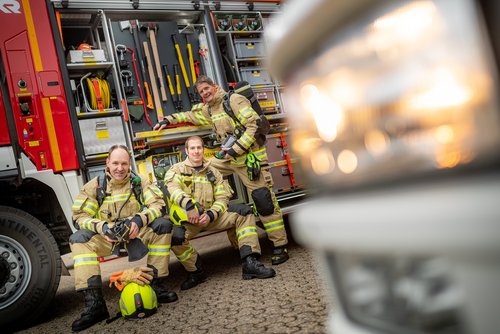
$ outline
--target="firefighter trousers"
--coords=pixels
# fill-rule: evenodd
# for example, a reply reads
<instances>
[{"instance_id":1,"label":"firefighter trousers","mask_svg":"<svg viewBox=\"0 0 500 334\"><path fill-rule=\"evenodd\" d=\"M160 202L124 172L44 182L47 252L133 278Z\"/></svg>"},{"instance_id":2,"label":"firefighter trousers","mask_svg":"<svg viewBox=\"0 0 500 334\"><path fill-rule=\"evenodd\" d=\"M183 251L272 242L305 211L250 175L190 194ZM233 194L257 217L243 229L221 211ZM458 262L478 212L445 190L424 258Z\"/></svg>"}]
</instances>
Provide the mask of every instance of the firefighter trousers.
<instances>
[{"instance_id":1,"label":"firefighter trousers","mask_svg":"<svg viewBox=\"0 0 500 334\"><path fill-rule=\"evenodd\" d=\"M240 179L247 189L253 201L261 222L269 240L273 243L274 247L278 247L286 245L288 241L284 223L282 213L272 188L273 184L272 177L268 167L262 167L261 172L261 177L257 180L251 181L248 177L245 165L238 165L232 164L230 160L213 158L211 161L211 165L219 170L225 176L235 173ZM234 247L235 245L233 231L229 230L227 235Z\"/></svg>"},{"instance_id":2,"label":"firefighter trousers","mask_svg":"<svg viewBox=\"0 0 500 334\"><path fill-rule=\"evenodd\" d=\"M70 246L73 254L75 283L76 290L78 291L92 287L101 287L100 268L98 258L100 256L108 256L112 254L114 244L106 240L104 236L88 230L79 230L70 237ZM156 234L150 226L141 228L138 237L148 248L147 263L157 269L157 273L158 277L166 277L169 273L168 267L169 261L171 238L171 233Z\"/></svg>"},{"instance_id":3,"label":"firefighter trousers","mask_svg":"<svg viewBox=\"0 0 500 334\"><path fill-rule=\"evenodd\" d=\"M216 220L210 223L205 228L192 224L188 223L184 225L186 229L186 238L182 245L176 246L172 246L172 251L187 271L192 272L197 270L196 263L198 257L198 253L188 241L202 231L210 231L214 232L229 229L234 229L240 252L241 259L253 253L260 254L261 252L254 216L250 214L245 216L239 214L235 212L228 212L226 211Z\"/></svg>"}]
</instances>

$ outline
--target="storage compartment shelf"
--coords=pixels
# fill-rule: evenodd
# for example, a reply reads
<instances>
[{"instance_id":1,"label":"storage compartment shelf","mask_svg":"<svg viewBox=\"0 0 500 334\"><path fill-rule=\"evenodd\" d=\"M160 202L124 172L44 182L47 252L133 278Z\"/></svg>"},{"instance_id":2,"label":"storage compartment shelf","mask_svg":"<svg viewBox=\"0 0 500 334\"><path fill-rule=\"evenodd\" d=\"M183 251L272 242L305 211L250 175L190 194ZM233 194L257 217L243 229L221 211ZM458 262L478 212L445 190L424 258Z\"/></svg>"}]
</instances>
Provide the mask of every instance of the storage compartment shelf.
<instances>
[{"instance_id":1,"label":"storage compartment shelf","mask_svg":"<svg viewBox=\"0 0 500 334\"><path fill-rule=\"evenodd\" d=\"M107 69L112 67L114 63L112 62L86 62L82 63L68 63L67 66L68 70L72 71L75 70L86 70L103 69Z\"/></svg>"}]
</instances>

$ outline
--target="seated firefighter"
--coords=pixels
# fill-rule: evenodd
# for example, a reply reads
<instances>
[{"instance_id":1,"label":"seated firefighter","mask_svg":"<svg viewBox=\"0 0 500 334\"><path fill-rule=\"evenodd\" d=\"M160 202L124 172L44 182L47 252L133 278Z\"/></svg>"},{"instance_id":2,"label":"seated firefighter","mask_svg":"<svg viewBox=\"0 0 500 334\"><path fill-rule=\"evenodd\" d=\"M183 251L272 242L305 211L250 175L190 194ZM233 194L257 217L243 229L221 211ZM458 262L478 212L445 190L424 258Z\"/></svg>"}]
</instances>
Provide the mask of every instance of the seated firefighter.
<instances>
[{"instance_id":1,"label":"seated firefighter","mask_svg":"<svg viewBox=\"0 0 500 334\"><path fill-rule=\"evenodd\" d=\"M121 248L126 248L130 261L139 260L147 254L147 267L152 268L153 278L151 284L161 304L178 300L175 292L169 291L162 286L164 280L169 274L168 270L172 225L169 220L162 218L165 212L165 205L162 192L155 186L151 185L147 179L137 176L131 176L130 162L131 157L127 147L120 145L115 145L110 148L106 164L106 175L97 177L86 183L74 202L72 208L74 222L78 229L69 239L74 261L75 286L77 291L84 293L85 307L81 317L73 322L72 327L73 331L79 331L107 318L109 314L102 293L102 286L98 256L106 256L119 253Z\"/></svg>"},{"instance_id":2,"label":"seated firefighter","mask_svg":"<svg viewBox=\"0 0 500 334\"><path fill-rule=\"evenodd\" d=\"M260 255L260 248L255 220L250 207L242 205L234 209L228 207L231 191L228 183L224 181L221 173L211 165L209 160L204 159L204 153L203 140L196 135L187 139L185 143L186 160L173 165L165 175L165 181L172 204L170 208L172 217L176 215L181 217L179 210L184 211L187 217L184 226L186 230L184 242L180 245L172 246L172 250L182 264L188 272L188 277L181 285L182 290L191 289L206 279L202 266L200 257L194 248L190 245L189 240L203 230L218 231L235 227L242 265L243 279L262 278L270 278L275 276L275 270L266 267L257 259Z\"/></svg>"}]
</instances>

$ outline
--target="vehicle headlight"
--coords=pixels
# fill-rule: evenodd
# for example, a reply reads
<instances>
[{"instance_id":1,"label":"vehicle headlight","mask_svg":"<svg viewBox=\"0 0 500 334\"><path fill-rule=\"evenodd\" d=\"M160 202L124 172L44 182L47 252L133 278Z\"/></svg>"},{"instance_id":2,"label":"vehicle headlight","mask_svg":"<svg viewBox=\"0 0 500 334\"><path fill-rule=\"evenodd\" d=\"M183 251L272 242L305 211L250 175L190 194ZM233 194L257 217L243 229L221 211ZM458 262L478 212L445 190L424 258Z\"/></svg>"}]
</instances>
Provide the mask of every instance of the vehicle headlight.
<instances>
[{"instance_id":1,"label":"vehicle headlight","mask_svg":"<svg viewBox=\"0 0 500 334\"><path fill-rule=\"evenodd\" d=\"M386 333L437 333L441 334L450 333L459 334L465 331L459 320L462 312L463 296L462 292L453 281L450 265L442 258L419 258L376 256L366 256L341 253L335 255L331 254L328 261L339 288L339 296L347 316L359 324L379 329Z\"/></svg>"},{"instance_id":2,"label":"vehicle headlight","mask_svg":"<svg viewBox=\"0 0 500 334\"><path fill-rule=\"evenodd\" d=\"M286 92L290 122L293 128L292 149L301 159L302 165L313 184L328 188L387 180L419 173L435 171L484 162L492 158L497 158L500 139L496 73L478 9L470 0L438 0L437 1L391 2L362 21L340 31L324 44L317 57L289 78Z\"/></svg>"}]
</instances>

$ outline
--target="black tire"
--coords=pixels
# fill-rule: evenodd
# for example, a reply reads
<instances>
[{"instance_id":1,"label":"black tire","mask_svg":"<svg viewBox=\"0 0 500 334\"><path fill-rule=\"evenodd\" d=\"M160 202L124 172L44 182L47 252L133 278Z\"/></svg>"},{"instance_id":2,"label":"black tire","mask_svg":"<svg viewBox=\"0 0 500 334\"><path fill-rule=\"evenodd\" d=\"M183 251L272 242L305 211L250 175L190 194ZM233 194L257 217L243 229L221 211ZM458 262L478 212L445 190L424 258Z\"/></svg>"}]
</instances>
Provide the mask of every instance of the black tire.
<instances>
[{"instance_id":1,"label":"black tire","mask_svg":"<svg viewBox=\"0 0 500 334\"><path fill-rule=\"evenodd\" d=\"M61 273L61 257L55 240L47 228L39 220L25 212L11 207L0 206L0 327L14 328L20 325L23 327L31 323L46 309L53 298L59 285Z\"/></svg>"}]
</instances>

